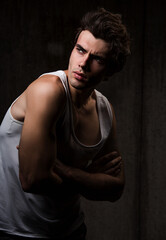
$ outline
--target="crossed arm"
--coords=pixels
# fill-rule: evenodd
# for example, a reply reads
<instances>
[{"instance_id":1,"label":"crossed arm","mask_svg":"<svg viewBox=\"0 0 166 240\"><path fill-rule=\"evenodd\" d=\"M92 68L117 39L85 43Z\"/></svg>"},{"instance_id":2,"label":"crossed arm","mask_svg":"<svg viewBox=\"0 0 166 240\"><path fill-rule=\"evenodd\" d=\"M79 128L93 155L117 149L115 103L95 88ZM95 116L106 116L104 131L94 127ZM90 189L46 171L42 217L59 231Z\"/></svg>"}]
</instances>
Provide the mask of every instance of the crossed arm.
<instances>
[{"instance_id":1,"label":"crossed arm","mask_svg":"<svg viewBox=\"0 0 166 240\"><path fill-rule=\"evenodd\" d=\"M65 94L63 89L57 78L52 84L38 81L32 84L27 90L27 105L26 112L22 134L19 146L19 170L20 180L24 191L45 194L50 194L60 190L76 191L88 199L97 200L104 200L115 201L121 196L124 185L124 173L123 162L117 150L116 144L115 121L114 117L111 134L103 150L87 169L80 169L65 165L56 158L56 143L55 128L56 122L64 107L65 103ZM41 103L41 98L43 99L42 104ZM111 149L109 145L113 146Z\"/></svg>"},{"instance_id":2,"label":"crossed arm","mask_svg":"<svg viewBox=\"0 0 166 240\"><path fill-rule=\"evenodd\" d=\"M62 163L58 161L56 164L56 171L64 180L70 181L77 191L81 194L86 198L92 200L102 200L115 201L120 198L123 190L124 185L124 181L120 175L122 174L122 160L117 152L112 152L108 154L95 161L86 171L84 170L73 168L67 166ZM106 161L104 165L100 163ZM101 169L98 168L100 164L101 164ZM97 167L96 169L95 164Z\"/></svg>"}]
</instances>

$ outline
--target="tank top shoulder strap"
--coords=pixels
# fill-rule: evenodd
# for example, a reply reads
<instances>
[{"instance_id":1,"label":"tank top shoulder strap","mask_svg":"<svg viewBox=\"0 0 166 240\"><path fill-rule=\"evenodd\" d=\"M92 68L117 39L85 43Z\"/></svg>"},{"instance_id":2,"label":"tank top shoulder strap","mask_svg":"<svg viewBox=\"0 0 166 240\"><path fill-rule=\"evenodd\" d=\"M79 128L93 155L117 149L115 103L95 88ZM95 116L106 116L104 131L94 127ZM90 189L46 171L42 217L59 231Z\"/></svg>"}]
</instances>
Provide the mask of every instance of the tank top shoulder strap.
<instances>
[{"instance_id":1,"label":"tank top shoulder strap","mask_svg":"<svg viewBox=\"0 0 166 240\"><path fill-rule=\"evenodd\" d=\"M100 121L100 125L102 136L103 139L107 138L111 130L113 117L112 111L110 103L106 97L102 94L99 91L95 90L96 95L97 103L98 112Z\"/></svg>"},{"instance_id":2,"label":"tank top shoulder strap","mask_svg":"<svg viewBox=\"0 0 166 240\"><path fill-rule=\"evenodd\" d=\"M68 82L67 81L67 77L64 71L63 70L59 70L57 71L56 71L45 73L40 76L41 77L45 75L54 75L59 77L61 81L66 93L70 92L69 91Z\"/></svg>"}]
</instances>

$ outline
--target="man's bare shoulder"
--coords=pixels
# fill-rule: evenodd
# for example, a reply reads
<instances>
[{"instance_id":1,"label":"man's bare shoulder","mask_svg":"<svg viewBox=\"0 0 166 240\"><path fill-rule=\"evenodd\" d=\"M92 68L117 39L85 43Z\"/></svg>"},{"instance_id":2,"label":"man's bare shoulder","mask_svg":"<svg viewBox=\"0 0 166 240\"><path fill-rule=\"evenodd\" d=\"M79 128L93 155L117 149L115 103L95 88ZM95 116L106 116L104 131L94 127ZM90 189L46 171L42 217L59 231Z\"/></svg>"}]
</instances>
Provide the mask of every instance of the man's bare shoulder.
<instances>
[{"instance_id":1,"label":"man's bare shoulder","mask_svg":"<svg viewBox=\"0 0 166 240\"><path fill-rule=\"evenodd\" d=\"M66 95L65 90L61 81L59 77L58 76L50 75L45 75L41 77L40 77L31 83L28 87L25 92L26 96L26 101L30 102L34 100L34 101L38 100L39 102L56 101L59 99L61 101L65 101L66 97Z\"/></svg>"},{"instance_id":2,"label":"man's bare shoulder","mask_svg":"<svg viewBox=\"0 0 166 240\"><path fill-rule=\"evenodd\" d=\"M65 95L65 91L62 83L59 77L54 75L46 75L42 76L37 79L30 84L27 89L27 93L29 94L33 93L40 94L50 95L49 96L52 94L58 93L58 92L64 95Z\"/></svg>"},{"instance_id":3,"label":"man's bare shoulder","mask_svg":"<svg viewBox=\"0 0 166 240\"><path fill-rule=\"evenodd\" d=\"M41 117L45 115L49 118L49 115L51 120L52 116L56 116L58 117L63 111L64 108L66 103L66 95L65 90L61 81L58 76L47 75L45 76L40 77L31 83L27 88L24 93L25 99L25 119L29 114L32 116L37 119L37 116Z\"/></svg>"}]
</instances>

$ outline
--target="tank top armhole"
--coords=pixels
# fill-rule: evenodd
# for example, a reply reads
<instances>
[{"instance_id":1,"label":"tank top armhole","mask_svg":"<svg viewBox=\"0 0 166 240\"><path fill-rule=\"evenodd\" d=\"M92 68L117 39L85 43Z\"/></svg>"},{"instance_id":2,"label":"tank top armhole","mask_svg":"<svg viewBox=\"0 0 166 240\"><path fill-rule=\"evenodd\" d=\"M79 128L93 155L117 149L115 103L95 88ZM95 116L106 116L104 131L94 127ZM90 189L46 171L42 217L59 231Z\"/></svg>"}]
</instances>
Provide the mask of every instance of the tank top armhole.
<instances>
[{"instance_id":1,"label":"tank top armhole","mask_svg":"<svg viewBox=\"0 0 166 240\"><path fill-rule=\"evenodd\" d=\"M18 99L21 95L19 95L12 103L9 108L8 111L9 115L11 120L19 124L23 125L25 123L22 121L20 121L14 118L11 112L11 109L14 104Z\"/></svg>"},{"instance_id":2,"label":"tank top armhole","mask_svg":"<svg viewBox=\"0 0 166 240\"><path fill-rule=\"evenodd\" d=\"M100 124L101 132L103 140L107 138L110 132L112 127L113 115L111 105L107 98L101 93L99 91L95 90L97 102L98 112L101 126Z\"/></svg>"},{"instance_id":3,"label":"tank top armhole","mask_svg":"<svg viewBox=\"0 0 166 240\"><path fill-rule=\"evenodd\" d=\"M68 88L67 77L64 71L62 70L57 70L59 71L50 72L42 74L40 77L46 75L52 75L57 76L60 80L64 88L66 95L66 103L64 108L63 111L59 117L58 121L57 122L57 129L58 127L63 125L65 120L65 114L67 106L68 98L69 89Z\"/></svg>"}]
</instances>

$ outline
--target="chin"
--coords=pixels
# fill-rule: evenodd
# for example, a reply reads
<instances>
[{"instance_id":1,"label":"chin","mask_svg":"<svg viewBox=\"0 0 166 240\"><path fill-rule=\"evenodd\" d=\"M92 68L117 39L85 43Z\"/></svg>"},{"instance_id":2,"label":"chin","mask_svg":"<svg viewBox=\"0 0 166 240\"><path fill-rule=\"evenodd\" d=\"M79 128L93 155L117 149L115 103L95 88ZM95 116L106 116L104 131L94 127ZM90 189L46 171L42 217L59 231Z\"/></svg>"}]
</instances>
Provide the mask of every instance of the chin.
<instances>
[{"instance_id":1,"label":"chin","mask_svg":"<svg viewBox=\"0 0 166 240\"><path fill-rule=\"evenodd\" d=\"M84 83L79 81L80 80L75 79L71 79L70 84L73 88L79 89L83 89L86 88L85 84Z\"/></svg>"},{"instance_id":2,"label":"chin","mask_svg":"<svg viewBox=\"0 0 166 240\"><path fill-rule=\"evenodd\" d=\"M72 84L71 86L76 89L78 90L82 90L86 88L87 87L76 84Z\"/></svg>"}]
</instances>

